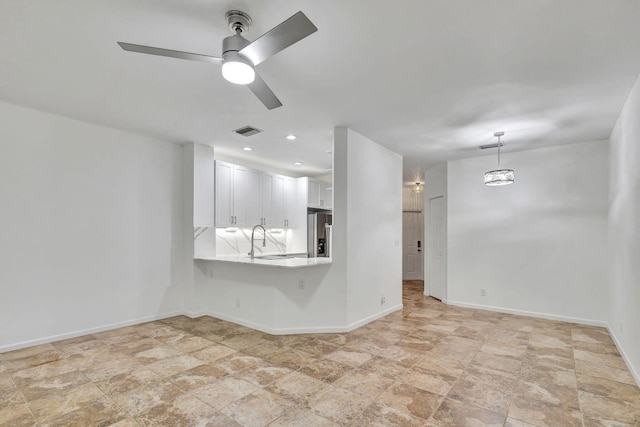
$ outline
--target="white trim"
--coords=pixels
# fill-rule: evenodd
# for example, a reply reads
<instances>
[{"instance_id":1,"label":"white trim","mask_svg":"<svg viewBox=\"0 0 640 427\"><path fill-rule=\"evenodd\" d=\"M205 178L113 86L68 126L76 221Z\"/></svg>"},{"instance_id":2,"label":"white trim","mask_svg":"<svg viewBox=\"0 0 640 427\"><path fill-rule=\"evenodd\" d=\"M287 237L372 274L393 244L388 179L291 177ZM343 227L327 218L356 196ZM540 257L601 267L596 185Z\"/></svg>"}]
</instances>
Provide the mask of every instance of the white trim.
<instances>
[{"instance_id":1,"label":"white trim","mask_svg":"<svg viewBox=\"0 0 640 427\"><path fill-rule=\"evenodd\" d=\"M609 334L613 340L618 350L626 364L627 367L631 373L637 385L640 387L640 374L635 370L633 365L630 359L624 350L611 325L607 324L607 327Z\"/></svg>"},{"instance_id":2,"label":"white trim","mask_svg":"<svg viewBox=\"0 0 640 427\"><path fill-rule=\"evenodd\" d=\"M544 313L498 307L467 303L458 301L453 301L442 299L443 302L449 305L478 309L511 314L544 319L554 320L600 327L608 328L608 323L604 321L600 321L588 319L557 315L548 313Z\"/></svg>"},{"instance_id":3,"label":"white trim","mask_svg":"<svg viewBox=\"0 0 640 427\"><path fill-rule=\"evenodd\" d=\"M401 303L385 310L357 321L345 326L327 326L305 327L274 328L251 322L231 316L226 315L213 311L186 312L185 314L193 318L208 315L212 317L231 322L273 335L303 334L312 333L340 333L349 332L398 310L402 310L403 306Z\"/></svg>"},{"instance_id":4,"label":"white trim","mask_svg":"<svg viewBox=\"0 0 640 427\"><path fill-rule=\"evenodd\" d=\"M352 323L347 326L347 332L354 330L366 324L383 317L396 311L403 310L403 304L399 304L394 306L375 314L362 319L358 321Z\"/></svg>"},{"instance_id":5,"label":"white trim","mask_svg":"<svg viewBox=\"0 0 640 427\"><path fill-rule=\"evenodd\" d=\"M71 332L0 346L0 353L63 340L119 328L168 318L181 315L185 315L191 318L200 317L204 315L208 315L219 319L228 321L273 335L278 335L312 333L338 333L349 332L372 321L378 319L403 308L402 303L395 306L345 326L326 326L295 328L273 328L262 325L212 311L199 311L195 312L185 311L178 311L139 318Z\"/></svg>"},{"instance_id":6,"label":"white trim","mask_svg":"<svg viewBox=\"0 0 640 427\"><path fill-rule=\"evenodd\" d=\"M0 353L53 342L62 340L91 334L119 328L168 318L185 314L183 311L176 311L174 312L160 314L109 324L97 327L84 329L61 334L53 335L46 337L0 346Z\"/></svg>"}]
</instances>

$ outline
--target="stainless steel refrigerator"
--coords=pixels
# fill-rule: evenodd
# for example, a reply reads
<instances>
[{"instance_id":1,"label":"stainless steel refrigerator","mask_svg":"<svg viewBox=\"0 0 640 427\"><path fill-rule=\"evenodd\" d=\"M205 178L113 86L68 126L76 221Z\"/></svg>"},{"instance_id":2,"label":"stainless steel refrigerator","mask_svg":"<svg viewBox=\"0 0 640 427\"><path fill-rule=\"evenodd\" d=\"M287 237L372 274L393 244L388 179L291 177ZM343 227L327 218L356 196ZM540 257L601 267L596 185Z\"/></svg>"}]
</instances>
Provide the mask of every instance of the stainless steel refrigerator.
<instances>
[{"instance_id":1,"label":"stainless steel refrigerator","mask_svg":"<svg viewBox=\"0 0 640 427\"><path fill-rule=\"evenodd\" d=\"M330 257L331 234L332 220L332 215L324 213L308 213L308 232L307 237L308 253L308 257Z\"/></svg>"}]
</instances>

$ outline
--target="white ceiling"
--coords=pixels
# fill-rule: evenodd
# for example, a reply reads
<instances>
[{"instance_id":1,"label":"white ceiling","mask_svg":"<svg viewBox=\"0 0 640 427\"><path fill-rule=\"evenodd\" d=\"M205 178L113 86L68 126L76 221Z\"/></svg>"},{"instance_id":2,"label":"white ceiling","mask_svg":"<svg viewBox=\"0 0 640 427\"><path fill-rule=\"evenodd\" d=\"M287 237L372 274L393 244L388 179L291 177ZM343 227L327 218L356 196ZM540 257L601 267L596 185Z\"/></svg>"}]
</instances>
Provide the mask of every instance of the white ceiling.
<instances>
[{"instance_id":1,"label":"white ceiling","mask_svg":"<svg viewBox=\"0 0 640 427\"><path fill-rule=\"evenodd\" d=\"M191 141L214 145L223 155L269 164L299 174L323 174L330 167L333 126L349 127L405 156L405 179L411 181L418 170L445 160L481 155L478 145L494 142L493 131L505 131L506 151L607 138L640 68L640 0L394 0L234 0L3 0L0 4L0 100L179 143ZM123 52L115 42L121 41L220 56L222 39L230 34L223 14L232 8L246 11L255 21L247 37L252 40L301 9L318 28L317 32L256 67L285 106L269 112L246 88L225 82L217 65ZM248 139L231 133L233 129L249 124L265 131ZM289 132L300 136L294 143L283 139ZM241 149L248 144L255 149L248 154ZM303 161L302 167L292 166L293 161Z\"/></svg>"}]
</instances>

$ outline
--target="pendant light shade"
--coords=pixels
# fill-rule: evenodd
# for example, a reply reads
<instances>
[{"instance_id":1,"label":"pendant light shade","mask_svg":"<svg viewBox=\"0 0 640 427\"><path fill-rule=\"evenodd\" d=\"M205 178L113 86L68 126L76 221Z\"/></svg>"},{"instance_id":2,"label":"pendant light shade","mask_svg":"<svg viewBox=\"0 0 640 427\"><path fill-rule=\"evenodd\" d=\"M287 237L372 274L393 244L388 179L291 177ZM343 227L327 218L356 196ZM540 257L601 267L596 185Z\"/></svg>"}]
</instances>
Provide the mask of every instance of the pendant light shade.
<instances>
[{"instance_id":1,"label":"pendant light shade","mask_svg":"<svg viewBox=\"0 0 640 427\"><path fill-rule=\"evenodd\" d=\"M424 191L424 184L419 183L421 182L417 182L413 185L412 186L412 191L415 193L420 193Z\"/></svg>"},{"instance_id":2,"label":"pendant light shade","mask_svg":"<svg viewBox=\"0 0 640 427\"><path fill-rule=\"evenodd\" d=\"M510 169L501 169L489 171L484 174L484 181L485 185L490 186L495 186L506 185L514 183L514 171Z\"/></svg>"},{"instance_id":3,"label":"pendant light shade","mask_svg":"<svg viewBox=\"0 0 640 427\"><path fill-rule=\"evenodd\" d=\"M489 171L484 174L484 184L488 186L499 186L513 184L515 177L513 169L500 169L500 149L503 144L500 140L500 137L504 135L504 132L499 132L495 132L494 136L498 138L497 149L498 147L498 169Z\"/></svg>"}]
</instances>

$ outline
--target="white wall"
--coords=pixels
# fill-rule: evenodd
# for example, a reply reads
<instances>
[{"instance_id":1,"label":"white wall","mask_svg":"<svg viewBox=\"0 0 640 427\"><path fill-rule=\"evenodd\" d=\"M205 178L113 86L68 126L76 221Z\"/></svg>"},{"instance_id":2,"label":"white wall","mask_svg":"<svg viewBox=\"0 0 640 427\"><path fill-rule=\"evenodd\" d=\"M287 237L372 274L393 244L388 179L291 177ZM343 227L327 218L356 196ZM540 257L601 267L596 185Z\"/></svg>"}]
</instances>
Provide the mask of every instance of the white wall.
<instances>
[{"instance_id":1,"label":"white wall","mask_svg":"<svg viewBox=\"0 0 640 427\"><path fill-rule=\"evenodd\" d=\"M504 154L502 165L515 169L515 184L501 187L485 187L482 173L495 167L496 156L491 156L448 162L448 303L491 307L501 310L602 325L607 321L606 237L608 180L608 145L602 141ZM487 296L480 297L480 289L486 289Z\"/></svg>"},{"instance_id":2,"label":"white wall","mask_svg":"<svg viewBox=\"0 0 640 427\"><path fill-rule=\"evenodd\" d=\"M179 146L0 102L0 295L0 351L90 331L169 315L182 309L183 246L182 239L182 154Z\"/></svg>"},{"instance_id":3,"label":"white wall","mask_svg":"<svg viewBox=\"0 0 640 427\"><path fill-rule=\"evenodd\" d=\"M187 310L193 315L210 314L272 333L343 331L351 329L400 308L402 303L401 238L402 203L399 189L402 183L402 160L400 156L346 128L337 128L335 132L334 155L334 191L332 265L295 269L289 269L198 260L194 264L194 298ZM380 295L386 295L386 304L380 304Z\"/></svg>"},{"instance_id":4,"label":"white wall","mask_svg":"<svg viewBox=\"0 0 640 427\"><path fill-rule=\"evenodd\" d=\"M610 292L609 321L610 329L638 384L640 383L640 227L640 81L639 79L632 90L610 137L611 159L611 177L608 226L609 224L609 276Z\"/></svg>"},{"instance_id":5,"label":"white wall","mask_svg":"<svg viewBox=\"0 0 640 427\"><path fill-rule=\"evenodd\" d=\"M337 127L335 134L334 149L336 157L348 159L346 169L347 175L346 187L347 225L347 315L349 324L377 315L382 309L402 306L402 192L402 157L350 129ZM336 185L344 186L340 176L336 176ZM333 234L341 231L338 227ZM386 303L381 303L383 295Z\"/></svg>"}]
</instances>

